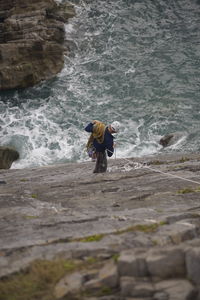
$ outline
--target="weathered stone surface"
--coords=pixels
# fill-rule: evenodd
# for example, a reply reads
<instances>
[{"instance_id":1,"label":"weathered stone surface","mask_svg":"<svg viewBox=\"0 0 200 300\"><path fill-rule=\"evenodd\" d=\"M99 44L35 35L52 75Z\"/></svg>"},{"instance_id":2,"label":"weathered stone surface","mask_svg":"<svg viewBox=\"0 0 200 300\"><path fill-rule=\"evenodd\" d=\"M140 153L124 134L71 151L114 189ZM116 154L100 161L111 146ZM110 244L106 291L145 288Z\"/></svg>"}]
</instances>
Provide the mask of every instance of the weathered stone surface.
<instances>
[{"instance_id":1,"label":"weathered stone surface","mask_svg":"<svg viewBox=\"0 0 200 300\"><path fill-rule=\"evenodd\" d=\"M143 298L139 297L126 297L125 300L155 300L151 297L141 297ZM121 300L121 298L118 299ZM116 300L115 298L114 300Z\"/></svg>"},{"instance_id":2,"label":"weathered stone surface","mask_svg":"<svg viewBox=\"0 0 200 300\"><path fill-rule=\"evenodd\" d=\"M153 276L163 278L180 277L184 277L185 275L185 260L184 251L180 248L174 247L170 247L172 248L164 249L153 249L148 252L146 260L148 268L148 270L151 276Z\"/></svg>"},{"instance_id":3,"label":"weathered stone surface","mask_svg":"<svg viewBox=\"0 0 200 300\"><path fill-rule=\"evenodd\" d=\"M58 299L62 298L66 295L69 295L77 292L81 289L83 281L83 276L78 272L76 272L66 276L57 283L54 290L54 295L56 299Z\"/></svg>"},{"instance_id":4,"label":"weathered stone surface","mask_svg":"<svg viewBox=\"0 0 200 300\"><path fill-rule=\"evenodd\" d=\"M188 256L187 272L185 272L185 253L194 247L200 247L200 217L199 192L197 184L168 176L171 173L197 182L200 181L200 163L198 154L188 156L188 160L182 160L183 155L157 156L154 163L152 157L141 159L130 159L130 172L124 171L124 160L109 160L110 172L103 174L92 174L93 166L90 162L75 164L68 164L38 168L17 170L16 169L0 170L0 180L5 181L0 187L0 278L26 268L34 259L47 259L60 258L69 259L78 258L84 261L88 257L102 258L105 264L112 258L120 266L121 274L133 276L127 280L137 280L139 295L145 285L145 290L151 295L151 288L146 286L152 276L155 281L168 277L175 279L175 276L188 277L188 270L193 269L194 261L199 259L194 255ZM85 283L88 288L101 290L102 282L96 274L83 275ZM147 162L148 167L162 171L167 175L163 175L147 168L134 169L135 162ZM164 247L157 244L155 239L159 237L165 239ZM134 255L123 258L124 250L130 250ZM155 293L168 293L164 289L155 290ZM142 273L149 278L147 282L143 281ZM120 289L114 299L120 299ZM129 258L134 267L130 269ZM154 295L145 298L153 300ZM145 264L146 260L148 268L146 273ZM126 296L132 298L137 298L140 296ZM117 202L119 206L112 206ZM196 278L195 272L191 275ZM177 238L172 240L172 235ZM123 288L125 293L125 282ZM113 278L109 274L108 278ZM175 241L178 245L174 246Z\"/></svg>"},{"instance_id":5,"label":"weathered stone surface","mask_svg":"<svg viewBox=\"0 0 200 300\"><path fill-rule=\"evenodd\" d=\"M169 298L168 293L161 291L163 292L156 292L154 295L153 300L168 300Z\"/></svg>"},{"instance_id":6,"label":"weathered stone surface","mask_svg":"<svg viewBox=\"0 0 200 300\"><path fill-rule=\"evenodd\" d=\"M111 288L115 288L117 286L118 282L118 272L117 267L113 260L109 261L111 262L106 263L104 267L100 270L99 275L98 277L103 286L107 286Z\"/></svg>"},{"instance_id":7,"label":"weathered stone surface","mask_svg":"<svg viewBox=\"0 0 200 300\"><path fill-rule=\"evenodd\" d=\"M176 280L170 280L162 281L156 284L155 287L157 291L163 291L167 293L168 295L168 299L171 300L192 300L196 299L197 294L197 290L194 287L188 280L178 279Z\"/></svg>"},{"instance_id":8,"label":"weathered stone surface","mask_svg":"<svg viewBox=\"0 0 200 300\"><path fill-rule=\"evenodd\" d=\"M99 290L101 289L102 285L101 281L97 278L93 278L95 279L92 279L88 281L84 284L84 289L92 291Z\"/></svg>"},{"instance_id":9,"label":"weathered stone surface","mask_svg":"<svg viewBox=\"0 0 200 300\"><path fill-rule=\"evenodd\" d=\"M165 245L170 243L175 244L179 244L187 240L193 239L198 236L197 231L198 227L194 225L196 224L191 224L191 222L186 219L186 220L175 222L174 224L170 224L167 226L159 228L159 232L155 235L154 240L158 242L156 243L160 245Z\"/></svg>"},{"instance_id":10,"label":"weathered stone surface","mask_svg":"<svg viewBox=\"0 0 200 300\"><path fill-rule=\"evenodd\" d=\"M65 22L70 18L74 17L75 13L74 6L69 2L62 2L55 6L50 10L48 10L48 13L49 17L53 18L62 22Z\"/></svg>"},{"instance_id":11,"label":"weathered stone surface","mask_svg":"<svg viewBox=\"0 0 200 300\"><path fill-rule=\"evenodd\" d=\"M97 297L93 297L87 298L89 297L84 298L84 300L90 300L88 299L93 300L121 300L121 298L116 295L111 295L107 296L103 296Z\"/></svg>"},{"instance_id":12,"label":"weathered stone surface","mask_svg":"<svg viewBox=\"0 0 200 300\"><path fill-rule=\"evenodd\" d=\"M9 169L11 167L12 163L18 159L19 159L19 154L17 150L16 152L16 150L9 147L0 147L0 169Z\"/></svg>"},{"instance_id":13,"label":"weathered stone surface","mask_svg":"<svg viewBox=\"0 0 200 300\"><path fill-rule=\"evenodd\" d=\"M126 297L125 300L155 300L151 297L141 297L143 298L139 297ZM114 300L116 300L115 298ZM121 300L120 298L119 300Z\"/></svg>"},{"instance_id":14,"label":"weathered stone surface","mask_svg":"<svg viewBox=\"0 0 200 300\"><path fill-rule=\"evenodd\" d=\"M187 275L189 279L193 281L193 282L199 286L200 284L200 247L198 248L191 248L186 251L186 263Z\"/></svg>"},{"instance_id":15,"label":"weathered stone surface","mask_svg":"<svg viewBox=\"0 0 200 300\"><path fill-rule=\"evenodd\" d=\"M125 277L121 277L120 281L121 295L127 297L131 297L129 296L136 297L148 297L153 296L153 295L155 291L153 286L151 282L149 282L146 280L137 281L135 278L131 277L123 276Z\"/></svg>"},{"instance_id":16,"label":"weathered stone surface","mask_svg":"<svg viewBox=\"0 0 200 300\"><path fill-rule=\"evenodd\" d=\"M145 258L145 252L137 253L131 250L126 250L122 252L118 260L118 269L120 276L129 276L142 277L147 276L148 273L147 266Z\"/></svg>"},{"instance_id":17,"label":"weathered stone surface","mask_svg":"<svg viewBox=\"0 0 200 300\"><path fill-rule=\"evenodd\" d=\"M167 223L172 224L183 220L190 219L191 216L191 212L183 212L185 213L180 212L180 213L169 216L167 216L166 221ZM198 213L194 213L193 214L194 217L195 215L196 214L196 217L198 217L199 213L197 212Z\"/></svg>"},{"instance_id":18,"label":"weathered stone surface","mask_svg":"<svg viewBox=\"0 0 200 300\"><path fill-rule=\"evenodd\" d=\"M30 2L25 0L7 0L1 1L0 8L0 90L16 88L22 88L34 85L42 80L50 78L60 72L63 66L64 61L63 57L64 49L63 43L65 38L64 23L75 14L74 10L71 4L67 3L58 4L53 0L35 0Z\"/></svg>"}]
</instances>

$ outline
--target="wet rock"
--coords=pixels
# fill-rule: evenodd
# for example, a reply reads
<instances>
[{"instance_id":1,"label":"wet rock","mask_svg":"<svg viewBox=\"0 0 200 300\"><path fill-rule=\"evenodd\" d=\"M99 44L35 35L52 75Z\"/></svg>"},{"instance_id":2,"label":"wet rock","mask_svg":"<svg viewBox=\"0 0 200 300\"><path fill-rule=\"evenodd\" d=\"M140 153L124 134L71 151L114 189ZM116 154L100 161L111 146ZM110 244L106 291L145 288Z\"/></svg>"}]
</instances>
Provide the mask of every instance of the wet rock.
<instances>
[{"instance_id":1,"label":"wet rock","mask_svg":"<svg viewBox=\"0 0 200 300\"><path fill-rule=\"evenodd\" d=\"M16 88L22 88L34 85L43 80L51 78L61 71L64 61L64 53L65 49L64 44L65 33L64 28L64 22L66 23L69 18L76 14L71 4L67 3L58 4L53 0L35 0L30 2L25 0L8 0L6 1L1 1L0 8L1 23L0 24L0 90Z\"/></svg>"},{"instance_id":2,"label":"wet rock","mask_svg":"<svg viewBox=\"0 0 200 300\"><path fill-rule=\"evenodd\" d=\"M163 146L164 147L170 146L169 145L169 144L173 137L173 134L168 134L164 136L160 139L159 144Z\"/></svg>"},{"instance_id":3,"label":"wet rock","mask_svg":"<svg viewBox=\"0 0 200 300\"><path fill-rule=\"evenodd\" d=\"M171 133L164 136L160 139L159 144L163 146L164 147L170 146L176 143L179 139L183 137L183 133L175 132L176 133Z\"/></svg>"},{"instance_id":4,"label":"wet rock","mask_svg":"<svg viewBox=\"0 0 200 300\"><path fill-rule=\"evenodd\" d=\"M12 163L18 159L19 159L19 153L15 149L8 147L0 147L0 169L9 169L11 167Z\"/></svg>"}]
</instances>

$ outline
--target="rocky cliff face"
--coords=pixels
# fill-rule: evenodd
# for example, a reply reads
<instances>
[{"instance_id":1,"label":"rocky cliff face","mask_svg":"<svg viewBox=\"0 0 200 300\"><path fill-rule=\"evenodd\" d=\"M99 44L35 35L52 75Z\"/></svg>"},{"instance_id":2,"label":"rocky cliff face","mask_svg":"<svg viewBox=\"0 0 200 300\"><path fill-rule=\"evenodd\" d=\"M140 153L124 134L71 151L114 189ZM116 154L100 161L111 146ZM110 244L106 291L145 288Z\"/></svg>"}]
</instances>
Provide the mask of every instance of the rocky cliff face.
<instances>
[{"instance_id":1,"label":"rocky cliff face","mask_svg":"<svg viewBox=\"0 0 200 300\"><path fill-rule=\"evenodd\" d=\"M0 170L0 300L14 299L19 300L47 299L96 300L200 300L200 208L199 204L200 180L200 167L199 154L179 155L163 155L139 159L109 159L109 173L93 174L94 163L90 162L43 167L35 169L9 170Z\"/></svg>"},{"instance_id":2,"label":"rocky cliff face","mask_svg":"<svg viewBox=\"0 0 200 300\"><path fill-rule=\"evenodd\" d=\"M59 4L52 0L34 0L30 1L22 0L1 0L0 5L0 90L28 87L38 83L43 80L50 78L62 70L63 64L63 57L64 47L63 45L65 33L64 28L64 22L75 15L74 9L72 5L68 3Z\"/></svg>"}]
</instances>

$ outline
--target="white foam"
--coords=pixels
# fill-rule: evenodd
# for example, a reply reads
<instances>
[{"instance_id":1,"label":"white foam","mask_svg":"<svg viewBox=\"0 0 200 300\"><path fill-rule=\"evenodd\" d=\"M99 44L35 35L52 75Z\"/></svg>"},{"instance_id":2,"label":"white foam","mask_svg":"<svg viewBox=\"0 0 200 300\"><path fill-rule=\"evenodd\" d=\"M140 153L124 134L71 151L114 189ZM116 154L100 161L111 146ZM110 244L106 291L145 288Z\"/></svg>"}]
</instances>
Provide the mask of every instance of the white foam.
<instances>
[{"instance_id":1,"label":"white foam","mask_svg":"<svg viewBox=\"0 0 200 300\"><path fill-rule=\"evenodd\" d=\"M193 143L184 144L187 136L182 137L173 145L167 148L171 151L178 150L183 146L199 149L198 140L198 117L194 122L192 112L197 106L193 98L188 102L188 93L182 101L184 87L179 80L176 85L170 67L167 63L167 58L162 60L156 51L166 42L165 37L153 39L158 36L154 29L155 17L147 23L143 22L142 13L135 24L135 11L131 11L133 4L129 1L112 1L100 1L97 7L94 0L89 2L82 1L76 8L77 17L73 18L65 25L66 39L72 49L70 55L66 56L65 66L55 80L44 82L22 93L15 91L7 102L0 101L0 137L1 145L12 145L20 152L20 160L11 167L26 167L71 161L79 161L88 160L85 145L89 136L84 130L84 126L93 119L99 119L105 122L118 119L122 125L121 131L116 136L116 158L137 157L158 153L163 147L158 143L162 135L170 133L171 129L178 130L183 127L193 130L195 125L197 133L191 138ZM140 28L145 33L140 41ZM135 33L129 29L134 23ZM152 33L152 41L148 45L149 37ZM161 62L157 68L156 64L157 60ZM192 81L189 89L192 94ZM187 122L181 120L186 116ZM135 40L138 44L131 42ZM192 80L196 82L193 75ZM173 92L169 94L170 88Z\"/></svg>"}]
</instances>

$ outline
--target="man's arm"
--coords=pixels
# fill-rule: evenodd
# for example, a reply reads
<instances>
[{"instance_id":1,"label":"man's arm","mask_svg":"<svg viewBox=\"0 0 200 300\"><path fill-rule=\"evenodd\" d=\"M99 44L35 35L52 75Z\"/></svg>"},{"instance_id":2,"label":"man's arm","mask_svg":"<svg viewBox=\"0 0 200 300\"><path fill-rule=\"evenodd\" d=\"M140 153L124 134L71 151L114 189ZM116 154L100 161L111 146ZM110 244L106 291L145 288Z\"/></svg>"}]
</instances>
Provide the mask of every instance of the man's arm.
<instances>
[{"instance_id":1,"label":"man's arm","mask_svg":"<svg viewBox=\"0 0 200 300\"><path fill-rule=\"evenodd\" d=\"M107 138L106 141L106 147L108 156L111 157L112 156L114 152L113 143L113 139L111 138Z\"/></svg>"}]
</instances>

